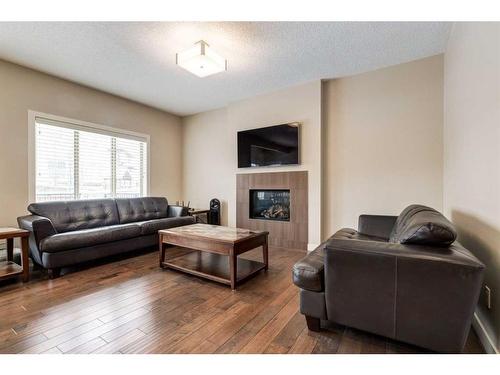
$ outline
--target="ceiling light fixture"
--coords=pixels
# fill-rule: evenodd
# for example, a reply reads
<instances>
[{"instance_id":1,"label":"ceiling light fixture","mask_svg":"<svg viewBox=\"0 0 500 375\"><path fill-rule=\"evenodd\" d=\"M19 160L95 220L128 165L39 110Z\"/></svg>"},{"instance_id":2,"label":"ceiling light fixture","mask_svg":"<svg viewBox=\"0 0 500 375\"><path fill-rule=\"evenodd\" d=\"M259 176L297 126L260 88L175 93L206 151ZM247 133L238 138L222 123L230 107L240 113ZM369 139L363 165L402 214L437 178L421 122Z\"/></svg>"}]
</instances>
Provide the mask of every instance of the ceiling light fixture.
<instances>
[{"instance_id":1,"label":"ceiling light fixture","mask_svg":"<svg viewBox=\"0 0 500 375\"><path fill-rule=\"evenodd\" d=\"M191 48L187 50L176 54L176 64L199 77L204 77L227 70L227 60L215 52L205 41L202 40L198 42Z\"/></svg>"}]
</instances>

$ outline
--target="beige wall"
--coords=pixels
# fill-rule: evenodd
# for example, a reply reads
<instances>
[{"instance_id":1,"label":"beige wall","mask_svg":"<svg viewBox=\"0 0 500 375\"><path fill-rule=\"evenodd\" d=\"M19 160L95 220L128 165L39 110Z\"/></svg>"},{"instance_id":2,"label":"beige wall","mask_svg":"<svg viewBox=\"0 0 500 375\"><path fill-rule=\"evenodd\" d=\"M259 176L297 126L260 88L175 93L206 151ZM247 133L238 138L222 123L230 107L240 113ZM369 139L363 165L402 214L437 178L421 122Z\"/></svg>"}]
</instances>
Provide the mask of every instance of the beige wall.
<instances>
[{"instance_id":1,"label":"beige wall","mask_svg":"<svg viewBox=\"0 0 500 375\"><path fill-rule=\"evenodd\" d=\"M456 23L452 31L445 56L445 90L444 161L444 213L451 218L458 228L460 241L474 252L487 266L485 282L492 290L492 310L486 308L484 295L481 297L477 313L490 336L492 344L498 348L500 341L500 139L500 23Z\"/></svg>"},{"instance_id":2,"label":"beige wall","mask_svg":"<svg viewBox=\"0 0 500 375\"><path fill-rule=\"evenodd\" d=\"M363 213L398 215L405 206L417 202L442 210L442 175L443 57L439 55L428 58L350 77L331 80L324 83L324 170L324 235L329 236L342 227L357 227L358 216Z\"/></svg>"},{"instance_id":3,"label":"beige wall","mask_svg":"<svg viewBox=\"0 0 500 375\"><path fill-rule=\"evenodd\" d=\"M228 202L232 193L230 189L236 189L234 181L234 162L231 158L232 154L230 147L234 130L228 127L227 109L223 108L183 118L183 199L190 202L190 207L203 208L208 208L209 201L213 198L221 199L222 209L221 225L228 225Z\"/></svg>"},{"instance_id":4,"label":"beige wall","mask_svg":"<svg viewBox=\"0 0 500 375\"><path fill-rule=\"evenodd\" d=\"M183 184L184 200L190 200L192 206L207 207L209 200L216 197L223 201L223 223L234 227L236 223L236 173L271 172L301 170L308 170L309 193L309 224L308 233L310 248L319 243L321 236L321 89L321 82L317 81L229 104L226 108L190 116L183 118L184 141L183 172ZM301 164L297 166L245 169L237 169L237 131L285 123L301 122Z\"/></svg>"},{"instance_id":5,"label":"beige wall","mask_svg":"<svg viewBox=\"0 0 500 375\"><path fill-rule=\"evenodd\" d=\"M180 119L167 113L127 100L60 79L32 70L0 60L0 218L0 226L16 225L16 217L24 213L28 203L28 109L148 134L151 136L150 195L165 196L174 201L181 198L181 177L182 135Z\"/></svg>"}]
</instances>

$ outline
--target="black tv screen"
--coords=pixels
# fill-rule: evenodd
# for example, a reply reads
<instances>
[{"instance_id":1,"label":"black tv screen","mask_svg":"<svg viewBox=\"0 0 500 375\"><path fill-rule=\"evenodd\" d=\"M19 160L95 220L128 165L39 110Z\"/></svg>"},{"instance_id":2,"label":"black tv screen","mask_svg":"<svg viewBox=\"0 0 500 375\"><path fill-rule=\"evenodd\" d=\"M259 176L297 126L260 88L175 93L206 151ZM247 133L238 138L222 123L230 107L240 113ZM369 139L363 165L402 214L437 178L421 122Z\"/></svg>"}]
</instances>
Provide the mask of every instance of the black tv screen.
<instances>
[{"instance_id":1,"label":"black tv screen","mask_svg":"<svg viewBox=\"0 0 500 375\"><path fill-rule=\"evenodd\" d=\"M299 164L299 129L298 124L284 124L238 132L238 168L265 166L275 166L295 164Z\"/></svg>"}]
</instances>

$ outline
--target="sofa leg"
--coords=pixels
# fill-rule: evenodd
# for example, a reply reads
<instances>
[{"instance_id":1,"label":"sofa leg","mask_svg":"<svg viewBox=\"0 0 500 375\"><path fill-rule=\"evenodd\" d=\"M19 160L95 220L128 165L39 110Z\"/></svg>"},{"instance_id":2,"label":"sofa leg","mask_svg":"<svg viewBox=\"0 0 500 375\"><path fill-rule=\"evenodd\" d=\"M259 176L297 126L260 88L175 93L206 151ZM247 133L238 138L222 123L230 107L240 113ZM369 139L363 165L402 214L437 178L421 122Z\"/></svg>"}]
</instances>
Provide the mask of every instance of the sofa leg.
<instances>
[{"instance_id":1,"label":"sofa leg","mask_svg":"<svg viewBox=\"0 0 500 375\"><path fill-rule=\"evenodd\" d=\"M49 280L50 279L55 279L59 277L61 272L61 268L50 268L52 269L48 269Z\"/></svg>"},{"instance_id":2,"label":"sofa leg","mask_svg":"<svg viewBox=\"0 0 500 375\"><path fill-rule=\"evenodd\" d=\"M320 330L320 319L318 318L311 317L306 315L305 317L306 319L308 329L312 331L319 332Z\"/></svg>"}]
</instances>

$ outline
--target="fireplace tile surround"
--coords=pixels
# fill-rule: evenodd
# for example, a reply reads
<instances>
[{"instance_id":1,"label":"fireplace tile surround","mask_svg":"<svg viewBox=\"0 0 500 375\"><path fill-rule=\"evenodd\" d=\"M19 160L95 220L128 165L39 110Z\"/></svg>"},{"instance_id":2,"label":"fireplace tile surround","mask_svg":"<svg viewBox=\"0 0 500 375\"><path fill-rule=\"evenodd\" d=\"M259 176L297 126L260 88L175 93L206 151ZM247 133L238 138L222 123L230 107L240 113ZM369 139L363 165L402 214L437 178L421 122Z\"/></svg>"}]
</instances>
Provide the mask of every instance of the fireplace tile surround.
<instances>
[{"instance_id":1,"label":"fireplace tile surround","mask_svg":"<svg viewBox=\"0 0 500 375\"><path fill-rule=\"evenodd\" d=\"M308 241L308 171L295 171L290 172L248 173L237 174L237 187L236 226L244 228L269 231L269 242L271 246L306 250ZM265 217L270 215L264 211L271 208L276 214L281 211L288 204L288 218L283 217L279 218ZM251 198L256 195L258 203L253 205Z\"/></svg>"}]
</instances>

